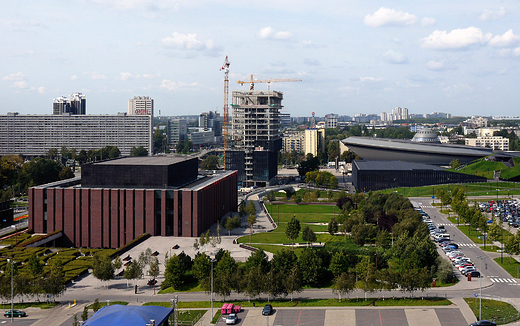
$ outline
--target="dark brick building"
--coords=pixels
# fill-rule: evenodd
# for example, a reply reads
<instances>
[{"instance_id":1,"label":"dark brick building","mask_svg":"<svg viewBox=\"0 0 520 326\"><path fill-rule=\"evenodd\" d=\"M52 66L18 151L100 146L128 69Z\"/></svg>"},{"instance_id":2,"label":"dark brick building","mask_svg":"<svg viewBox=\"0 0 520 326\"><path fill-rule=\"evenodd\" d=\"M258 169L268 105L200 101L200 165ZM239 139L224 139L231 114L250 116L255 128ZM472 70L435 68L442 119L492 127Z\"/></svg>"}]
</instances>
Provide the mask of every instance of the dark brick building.
<instances>
[{"instance_id":1,"label":"dark brick building","mask_svg":"<svg viewBox=\"0 0 520 326\"><path fill-rule=\"evenodd\" d=\"M202 176L197 173L197 158L190 158L174 156L163 157L129 157L95 163L82 166L82 177L35 187L29 189L29 227L36 233L48 233L58 230L63 230L64 236L62 246L102 248L118 248L146 232L152 235L193 237L198 236L228 212L237 210L237 190L238 176L236 171L225 171L211 175Z\"/></svg>"}]
</instances>

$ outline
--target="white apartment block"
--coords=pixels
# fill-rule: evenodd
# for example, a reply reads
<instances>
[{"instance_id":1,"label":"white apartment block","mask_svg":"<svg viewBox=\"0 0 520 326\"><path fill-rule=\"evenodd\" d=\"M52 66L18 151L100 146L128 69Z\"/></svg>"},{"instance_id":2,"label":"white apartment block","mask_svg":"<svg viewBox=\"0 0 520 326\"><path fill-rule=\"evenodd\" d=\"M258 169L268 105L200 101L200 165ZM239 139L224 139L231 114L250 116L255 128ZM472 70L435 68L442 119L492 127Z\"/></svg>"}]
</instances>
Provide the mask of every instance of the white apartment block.
<instances>
[{"instance_id":1,"label":"white apartment block","mask_svg":"<svg viewBox=\"0 0 520 326\"><path fill-rule=\"evenodd\" d=\"M325 120L324 122L325 128L333 128L333 129L337 128L338 124L338 114L329 114L325 115Z\"/></svg>"},{"instance_id":2,"label":"white apartment block","mask_svg":"<svg viewBox=\"0 0 520 326\"><path fill-rule=\"evenodd\" d=\"M153 147L152 116L129 115L122 113L115 115L80 115L71 113L58 115L20 115L16 113L9 113L5 115L0 115L0 155L14 154L32 157L46 155L49 149L74 148L78 151L83 150L99 149L108 146L117 146L122 155L130 155L132 148L143 146L152 156Z\"/></svg>"},{"instance_id":3,"label":"white apartment block","mask_svg":"<svg viewBox=\"0 0 520 326\"><path fill-rule=\"evenodd\" d=\"M303 131L297 131L297 132L286 134L283 135L282 142L282 150L285 152L290 152L294 151L299 152L303 152L305 147L305 132Z\"/></svg>"},{"instance_id":4,"label":"white apartment block","mask_svg":"<svg viewBox=\"0 0 520 326\"><path fill-rule=\"evenodd\" d=\"M130 99L128 102L128 114L131 115L149 115L153 116L154 112L153 113L154 107L154 102L151 98L143 96L135 96L134 99Z\"/></svg>"},{"instance_id":5,"label":"white apartment block","mask_svg":"<svg viewBox=\"0 0 520 326\"><path fill-rule=\"evenodd\" d=\"M325 150L325 129L316 129L312 128L314 129L309 129L305 130L305 142L304 151L305 155L310 153L314 156L318 156L317 155L319 151L324 152Z\"/></svg>"},{"instance_id":6,"label":"white apartment block","mask_svg":"<svg viewBox=\"0 0 520 326\"><path fill-rule=\"evenodd\" d=\"M492 148L494 150L509 151L509 138L504 138L500 136L494 136L492 137L485 137L469 138L465 138L465 143L467 146Z\"/></svg>"}]
</instances>

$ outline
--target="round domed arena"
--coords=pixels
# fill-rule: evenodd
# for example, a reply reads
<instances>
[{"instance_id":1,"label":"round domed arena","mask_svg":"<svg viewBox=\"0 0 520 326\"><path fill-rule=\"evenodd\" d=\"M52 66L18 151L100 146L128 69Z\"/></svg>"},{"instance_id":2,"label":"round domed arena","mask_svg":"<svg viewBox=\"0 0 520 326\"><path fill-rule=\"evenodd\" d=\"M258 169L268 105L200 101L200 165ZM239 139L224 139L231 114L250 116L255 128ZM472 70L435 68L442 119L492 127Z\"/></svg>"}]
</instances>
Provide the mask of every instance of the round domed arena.
<instances>
[{"instance_id":1,"label":"round domed arena","mask_svg":"<svg viewBox=\"0 0 520 326\"><path fill-rule=\"evenodd\" d=\"M440 143L440 141L436 133L430 129L424 128L420 129L419 128L411 141L417 142L434 143Z\"/></svg>"}]
</instances>

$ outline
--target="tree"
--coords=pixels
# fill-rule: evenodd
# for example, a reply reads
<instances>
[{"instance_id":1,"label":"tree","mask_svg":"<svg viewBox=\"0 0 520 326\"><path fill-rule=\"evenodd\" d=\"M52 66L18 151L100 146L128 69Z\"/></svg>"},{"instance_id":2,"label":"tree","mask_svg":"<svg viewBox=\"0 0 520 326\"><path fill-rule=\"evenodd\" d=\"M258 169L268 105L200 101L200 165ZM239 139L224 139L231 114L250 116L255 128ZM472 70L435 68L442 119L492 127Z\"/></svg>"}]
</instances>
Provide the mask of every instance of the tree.
<instances>
[{"instance_id":1,"label":"tree","mask_svg":"<svg viewBox=\"0 0 520 326\"><path fill-rule=\"evenodd\" d=\"M316 250L312 248L305 248L301 254L299 262L301 267L302 279L303 284L310 285L317 285L319 279L321 274L322 268L322 261L318 254Z\"/></svg>"},{"instance_id":2,"label":"tree","mask_svg":"<svg viewBox=\"0 0 520 326\"><path fill-rule=\"evenodd\" d=\"M499 241L501 238L502 233L502 229L497 222L495 218L493 218L493 221L491 225L489 225L488 230L488 238L493 241Z\"/></svg>"},{"instance_id":3,"label":"tree","mask_svg":"<svg viewBox=\"0 0 520 326\"><path fill-rule=\"evenodd\" d=\"M59 153L57 149L55 148L50 148L47 152L46 156L47 156L48 159L54 160L58 159L58 153Z\"/></svg>"},{"instance_id":4,"label":"tree","mask_svg":"<svg viewBox=\"0 0 520 326\"><path fill-rule=\"evenodd\" d=\"M230 217L226 217L226 219L224 221L224 227L228 232L228 236L229 236L231 231L235 228L235 224L232 217L228 216Z\"/></svg>"},{"instance_id":5,"label":"tree","mask_svg":"<svg viewBox=\"0 0 520 326\"><path fill-rule=\"evenodd\" d=\"M121 268L122 266L122 262L120 256L117 256L113 262L114 268L117 270Z\"/></svg>"},{"instance_id":6,"label":"tree","mask_svg":"<svg viewBox=\"0 0 520 326\"><path fill-rule=\"evenodd\" d=\"M77 314L74 314L73 322L73 326L78 326Z\"/></svg>"},{"instance_id":7,"label":"tree","mask_svg":"<svg viewBox=\"0 0 520 326\"><path fill-rule=\"evenodd\" d=\"M162 290L171 286L178 291L184 283L184 278L186 270L180 257L174 254L168 261L166 265L164 276L165 276L165 280L161 286Z\"/></svg>"},{"instance_id":8,"label":"tree","mask_svg":"<svg viewBox=\"0 0 520 326\"><path fill-rule=\"evenodd\" d=\"M209 155L209 156L202 160L201 165L201 169L204 170L214 170L218 169L219 164L219 160L217 156L213 155Z\"/></svg>"},{"instance_id":9,"label":"tree","mask_svg":"<svg viewBox=\"0 0 520 326\"><path fill-rule=\"evenodd\" d=\"M230 255L229 251L225 251L222 257L218 263L214 270L214 291L221 295L225 298L230 295L232 289L237 280L236 279L237 264L235 260Z\"/></svg>"},{"instance_id":10,"label":"tree","mask_svg":"<svg viewBox=\"0 0 520 326\"><path fill-rule=\"evenodd\" d=\"M167 138L162 129L156 129L154 132L153 136L154 146L154 151L155 153L166 152L167 144Z\"/></svg>"},{"instance_id":11,"label":"tree","mask_svg":"<svg viewBox=\"0 0 520 326\"><path fill-rule=\"evenodd\" d=\"M85 322L88 318L88 306L85 306L82 313L81 317L82 321L84 321Z\"/></svg>"},{"instance_id":12,"label":"tree","mask_svg":"<svg viewBox=\"0 0 520 326\"><path fill-rule=\"evenodd\" d=\"M148 156L148 152L147 149L142 146L138 146L140 147L132 147L130 154L130 156Z\"/></svg>"},{"instance_id":13,"label":"tree","mask_svg":"<svg viewBox=\"0 0 520 326\"><path fill-rule=\"evenodd\" d=\"M450 162L450 167L454 169L458 169L456 168L460 167L461 164L459 160L457 159L455 159Z\"/></svg>"},{"instance_id":14,"label":"tree","mask_svg":"<svg viewBox=\"0 0 520 326\"><path fill-rule=\"evenodd\" d=\"M291 302L293 298L293 293L301 292L302 288L302 276L298 265L296 264L295 264L288 274L281 274L286 276L282 278L282 283L284 287L286 292L291 296Z\"/></svg>"},{"instance_id":15,"label":"tree","mask_svg":"<svg viewBox=\"0 0 520 326\"><path fill-rule=\"evenodd\" d=\"M59 172L59 176L60 180L64 180L72 178L74 178L74 174L71 168L69 167L65 167Z\"/></svg>"},{"instance_id":16,"label":"tree","mask_svg":"<svg viewBox=\"0 0 520 326\"><path fill-rule=\"evenodd\" d=\"M246 272L254 268L260 267L260 272L264 273L264 274L268 272L269 266L268 257L265 252L261 249L251 253L249 257L247 259L245 263Z\"/></svg>"},{"instance_id":17,"label":"tree","mask_svg":"<svg viewBox=\"0 0 520 326\"><path fill-rule=\"evenodd\" d=\"M148 274L154 278L155 279L159 274L159 262L157 257L152 257L150 262L149 267Z\"/></svg>"},{"instance_id":18,"label":"tree","mask_svg":"<svg viewBox=\"0 0 520 326\"><path fill-rule=\"evenodd\" d=\"M93 270L92 275L96 278L102 281L107 281L114 278L115 269L110 258L107 254L94 254Z\"/></svg>"},{"instance_id":19,"label":"tree","mask_svg":"<svg viewBox=\"0 0 520 326\"><path fill-rule=\"evenodd\" d=\"M287 225L285 232L286 235L290 242L291 241L294 245L294 242L298 237L301 229L299 220L293 214L293 216Z\"/></svg>"},{"instance_id":20,"label":"tree","mask_svg":"<svg viewBox=\"0 0 520 326\"><path fill-rule=\"evenodd\" d=\"M29 258L29 259L27 264L30 272L33 277L38 277L42 275L43 273L43 266L44 266L40 261L40 260L34 252Z\"/></svg>"},{"instance_id":21,"label":"tree","mask_svg":"<svg viewBox=\"0 0 520 326\"><path fill-rule=\"evenodd\" d=\"M250 231L250 244L252 241L252 232L253 226L256 222L256 216L255 212L254 212L250 214L247 219L249 225Z\"/></svg>"},{"instance_id":22,"label":"tree","mask_svg":"<svg viewBox=\"0 0 520 326\"><path fill-rule=\"evenodd\" d=\"M351 292L355 289L356 279L354 274L348 274L344 272L334 278L332 289L333 287L333 292L338 294L339 301L341 302L341 296L347 294Z\"/></svg>"},{"instance_id":23,"label":"tree","mask_svg":"<svg viewBox=\"0 0 520 326\"><path fill-rule=\"evenodd\" d=\"M310 227L309 225L306 225L303 230L302 235L302 239L309 244L310 243L316 242L317 238L316 234L314 232Z\"/></svg>"},{"instance_id":24,"label":"tree","mask_svg":"<svg viewBox=\"0 0 520 326\"><path fill-rule=\"evenodd\" d=\"M97 297L92 305L92 308L94 312L94 313L98 311L101 307L99 301L99 300Z\"/></svg>"},{"instance_id":25,"label":"tree","mask_svg":"<svg viewBox=\"0 0 520 326\"><path fill-rule=\"evenodd\" d=\"M195 277L200 281L210 276L211 268L211 264L210 257L208 256L204 253L197 253L193 262L193 265L192 270Z\"/></svg>"},{"instance_id":26,"label":"tree","mask_svg":"<svg viewBox=\"0 0 520 326\"><path fill-rule=\"evenodd\" d=\"M336 217L332 217L329 222L328 227L328 233L331 235L336 235L334 234L338 232L338 224L335 218Z\"/></svg>"},{"instance_id":27,"label":"tree","mask_svg":"<svg viewBox=\"0 0 520 326\"><path fill-rule=\"evenodd\" d=\"M188 141L185 141L183 145L184 145L182 151L183 154L188 154L191 149L192 149L193 145L191 141L187 140Z\"/></svg>"}]
</instances>

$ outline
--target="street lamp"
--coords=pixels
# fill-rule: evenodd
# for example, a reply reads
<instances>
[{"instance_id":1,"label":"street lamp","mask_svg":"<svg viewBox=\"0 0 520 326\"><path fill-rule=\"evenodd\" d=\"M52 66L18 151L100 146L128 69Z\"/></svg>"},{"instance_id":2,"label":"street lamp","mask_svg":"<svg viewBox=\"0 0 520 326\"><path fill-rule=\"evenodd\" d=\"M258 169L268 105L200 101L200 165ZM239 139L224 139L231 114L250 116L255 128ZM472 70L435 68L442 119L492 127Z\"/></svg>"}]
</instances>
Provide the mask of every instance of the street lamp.
<instances>
[{"instance_id":1,"label":"street lamp","mask_svg":"<svg viewBox=\"0 0 520 326\"><path fill-rule=\"evenodd\" d=\"M479 320L482 320L481 314L481 310L482 306L481 307L482 294L482 273L481 276L479 277L480 281L480 285L479 301ZM485 258L482 256L481 256L476 257L480 259L480 266L481 274L482 272L482 260Z\"/></svg>"},{"instance_id":2,"label":"street lamp","mask_svg":"<svg viewBox=\"0 0 520 326\"><path fill-rule=\"evenodd\" d=\"M13 274L14 272L13 267L14 263L15 263L13 259L8 257L2 256L0 256L0 258L7 258L7 262L11 264L11 323L12 323L15 321L13 320L14 316L14 312L13 314L14 306L14 300L13 302L14 294L14 289Z\"/></svg>"},{"instance_id":3,"label":"street lamp","mask_svg":"<svg viewBox=\"0 0 520 326\"><path fill-rule=\"evenodd\" d=\"M211 317L213 321L214 316L213 311L213 264L215 261L215 259L211 259Z\"/></svg>"}]
</instances>

